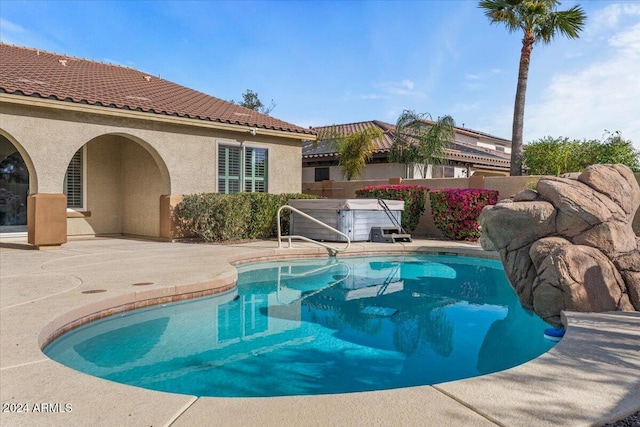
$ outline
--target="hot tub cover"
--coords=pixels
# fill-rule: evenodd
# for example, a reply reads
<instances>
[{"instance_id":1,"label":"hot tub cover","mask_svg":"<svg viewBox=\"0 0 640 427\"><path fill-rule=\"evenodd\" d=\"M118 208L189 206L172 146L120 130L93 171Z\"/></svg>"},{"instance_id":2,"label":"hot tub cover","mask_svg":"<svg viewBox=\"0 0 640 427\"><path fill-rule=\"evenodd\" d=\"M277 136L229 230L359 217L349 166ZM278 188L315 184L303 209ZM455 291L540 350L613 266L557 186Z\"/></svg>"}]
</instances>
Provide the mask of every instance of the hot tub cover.
<instances>
[{"instance_id":1,"label":"hot tub cover","mask_svg":"<svg viewBox=\"0 0 640 427\"><path fill-rule=\"evenodd\" d=\"M379 204L377 199L293 199L288 201L288 205L301 210L384 210L382 206ZM404 210L404 201L400 200L383 200L391 211Z\"/></svg>"}]
</instances>

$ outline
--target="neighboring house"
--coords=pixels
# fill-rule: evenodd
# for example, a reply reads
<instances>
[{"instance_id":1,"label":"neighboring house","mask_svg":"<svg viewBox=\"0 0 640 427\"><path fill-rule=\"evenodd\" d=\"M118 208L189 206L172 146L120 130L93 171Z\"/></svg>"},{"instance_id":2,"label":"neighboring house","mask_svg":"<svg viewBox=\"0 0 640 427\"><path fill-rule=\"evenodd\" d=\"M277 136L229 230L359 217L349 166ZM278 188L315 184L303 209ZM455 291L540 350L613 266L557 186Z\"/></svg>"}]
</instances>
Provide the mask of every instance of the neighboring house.
<instances>
[{"instance_id":1,"label":"neighboring house","mask_svg":"<svg viewBox=\"0 0 640 427\"><path fill-rule=\"evenodd\" d=\"M29 48L0 44L0 232L28 231L29 242L37 246L56 245L66 242L68 236L127 235L161 238L172 238L171 211L183 195L206 192L230 193L243 191L280 193L301 191L301 141L315 138L314 132L131 68L76 58Z\"/></svg>"},{"instance_id":2,"label":"neighboring house","mask_svg":"<svg viewBox=\"0 0 640 427\"><path fill-rule=\"evenodd\" d=\"M448 150L445 164L430 169L427 178L452 177L465 177L473 175L509 175L511 142L507 140L472 130L456 127L455 143ZM364 175L358 179L366 180L396 178L421 178L420 174L415 166L389 162L389 152L394 139L395 125L374 120L363 122L334 125L335 131L343 135L347 135L373 127L380 129L383 135L375 140L376 148L371 159L365 168ZM342 180L342 174L338 164L338 153L329 140L303 142L302 159L303 170L302 175L302 182L316 182L326 180ZM319 134L328 127L313 128Z\"/></svg>"}]
</instances>

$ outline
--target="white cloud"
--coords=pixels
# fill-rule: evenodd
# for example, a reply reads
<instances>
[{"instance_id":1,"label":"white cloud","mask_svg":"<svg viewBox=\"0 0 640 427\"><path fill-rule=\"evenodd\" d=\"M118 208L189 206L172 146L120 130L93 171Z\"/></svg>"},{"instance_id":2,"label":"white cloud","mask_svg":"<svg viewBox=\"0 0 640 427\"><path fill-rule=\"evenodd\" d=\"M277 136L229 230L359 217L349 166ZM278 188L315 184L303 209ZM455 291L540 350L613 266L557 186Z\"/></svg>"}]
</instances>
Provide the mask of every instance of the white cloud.
<instances>
[{"instance_id":1,"label":"white cloud","mask_svg":"<svg viewBox=\"0 0 640 427\"><path fill-rule=\"evenodd\" d=\"M629 31L616 34L609 39L609 43L611 46L616 47L631 54L631 55L636 54L637 57L640 53L640 24L637 24ZM638 72L637 68L633 71Z\"/></svg>"},{"instance_id":2,"label":"white cloud","mask_svg":"<svg viewBox=\"0 0 640 427\"><path fill-rule=\"evenodd\" d=\"M373 93L374 94L369 94L361 95L360 98L364 100L372 100L387 99L390 97L386 95L377 94Z\"/></svg>"},{"instance_id":3,"label":"white cloud","mask_svg":"<svg viewBox=\"0 0 640 427\"><path fill-rule=\"evenodd\" d=\"M598 31L604 29L612 29L618 26L623 16L640 16L640 4L624 3L614 3L616 4L611 4L606 7L595 12L592 18L592 31Z\"/></svg>"},{"instance_id":4,"label":"white cloud","mask_svg":"<svg viewBox=\"0 0 640 427\"><path fill-rule=\"evenodd\" d=\"M489 87L495 80L496 76L502 73L502 70L497 68L488 69L473 73L464 73L464 87L467 89L477 91Z\"/></svg>"},{"instance_id":5,"label":"white cloud","mask_svg":"<svg viewBox=\"0 0 640 427\"><path fill-rule=\"evenodd\" d=\"M16 45L26 45L22 40L26 33L26 31L23 27L19 25L4 19L0 18L0 41L4 43Z\"/></svg>"},{"instance_id":6,"label":"white cloud","mask_svg":"<svg viewBox=\"0 0 640 427\"><path fill-rule=\"evenodd\" d=\"M583 57L584 55L584 53L580 52L571 51L565 54L565 58L569 59L573 59Z\"/></svg>"},{"instance_id":7,"label":"white cloud","mask_svg":"<svg viewBox=\"0 0 640 427\"><path fill-rule=\"evenodd\" d=\"M375 84L376 88L389 95L400 95L404 96L409 95L414 95L417 93L413 91L415 84L412 80L405 79L399 82L387 82Z\"/></svg>"},{"instance_id":8,"label":"white cloud","mask_svg":"<svg viewBox=\"0 0 640 427\"><path fill-rule=\"evenodd\" d=\"M424 96L421 92L415 91L415 82L409 79L402 79L404 80L393 82L383 82L374 84L375 91L357 96L348 91L344 98L346 100L350 100L355 98L366 101L391 100L395 97L405 97L409 96L418 97Z\"/></svg>"},{"instance_id":9,"label":"white cloud","mask_svg":"<svg viewBox=\"0 0 640 427\"><path fill-rule=\"evenodd\" d=\"M395 108L391 108L386 111L385 120L386 120L390 123L396 124L397 119L401 114L401 110Z\"/></svg>"},{"instance_id":10,"label":"white cloud","mask_svg":"<svg viewBox=\"0 0 640 427\"><path fill-rule=\"evenodd\" d=\"M481 105L477 102L473 103L458 103L454 104L452 108L454 114L460 112L467 112L472 111L479 110L480 106Z\"/></svg>"},{"instance_id":11,"label":"white cloud","mask_svg":"<svg viewBox=\"0 0 640 427\"><path fill-rule=\"evenodd\" d=\"M401 86L402 86L408 89L413 89L414 87L415 86L413 81L406 79L401 82Z\"/></svg>"},{"instance_id":12,"label":"white cloud","mask_svg":"<svg viewBox=\"0 0 640 427\"><path fill-rule=\"evenodd\" d=\"M6 32L13 33L24 33L25 29L19 25L1 18L0 19L0 34L2 34Z\"/></svg>"},{"instance_id":13,"label":"white cloud","mask_svg":"<svg viewBox=\"0 0 640 427\"><path fill-rule=\"evenodd\" d=\"M604 49L598 58L585 66L581 71L569 74L558 74L554 76L539 102L527 105L525 121L525 141L530 141L547 135L574 138L601 138L605 130L620 131L625 139L631 139L640 149L640 80L637 76L640 62L640 23L631 27L623 28L608 38L608 49ZM608 20L614 20L612 13Z\"/></svg>"}]
</instances>

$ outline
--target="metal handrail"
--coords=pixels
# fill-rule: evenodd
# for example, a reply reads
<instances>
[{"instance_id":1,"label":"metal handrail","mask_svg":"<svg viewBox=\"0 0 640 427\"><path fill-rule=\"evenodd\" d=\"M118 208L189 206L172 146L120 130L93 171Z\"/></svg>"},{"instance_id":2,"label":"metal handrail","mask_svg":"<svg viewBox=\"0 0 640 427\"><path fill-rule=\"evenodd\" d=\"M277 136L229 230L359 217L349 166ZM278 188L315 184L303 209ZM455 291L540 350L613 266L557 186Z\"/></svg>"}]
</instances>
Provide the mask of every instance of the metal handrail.
<instances>
[{"instance_id":1,"label":"metal handrail","mask_svg":"<svg viewBox=\"0 0 640 427\"><path fill-rule=\"evenodd\" d=\"M350 245L350 238L345 234L332 227L293 207L288 205L283 205L278 209L277 214L278 248L282 248L282 239L280 219L281 212L283 209L287 209L310 220L311 221L346 238L346 246L343 248L334 247L317 241L304 236L290 234L287 236L289 244L288 248L293 248L291 239L297 239L312 243L324 247L328 251L330 256L334 256L339 252L345 251Z\"/></svg>"},{"instance_id":2,"label":"metal handrail","mask_svg":"<svg viewBox=\"0 0 640 427\"><path fill-rule=\"evenodd\" d=\"M280 305L290 305L296 301L301 301L320 292L330 288L336 285L345 281L350 277L351 273L351 269L348 264L344 263L337 263L339 264L331 263L333 264L326 265L320 268L309 271L311 272L306 272L298 274L286 273L282 274L280 268L278 269L278 273L276 295L276 299ZM281 282L282 276L284 275L292 277L300 277L300 275L308 274L312 274L321 271L335 267L336 266L343 266L347 268L347 274L331 283L320 288L305 295L302 295L298 298L292 301L287 303L283 303L280 299L280 292L282 287Z\"/></svg>"},{"instance_id":3,"label":"metal handrail","mask_svg":"<svg viewBox=\"0 0 640 427\"><path fill-rule=\"evenodd\" d=\"M382 207L387 216L391 221L393 225L397 227L397 228L401 233L406 234L406 232L400 223L391 212L388 206L384 200L379 198L377 198L377 200L378 204Z\"/></svg>"}]
</instances>

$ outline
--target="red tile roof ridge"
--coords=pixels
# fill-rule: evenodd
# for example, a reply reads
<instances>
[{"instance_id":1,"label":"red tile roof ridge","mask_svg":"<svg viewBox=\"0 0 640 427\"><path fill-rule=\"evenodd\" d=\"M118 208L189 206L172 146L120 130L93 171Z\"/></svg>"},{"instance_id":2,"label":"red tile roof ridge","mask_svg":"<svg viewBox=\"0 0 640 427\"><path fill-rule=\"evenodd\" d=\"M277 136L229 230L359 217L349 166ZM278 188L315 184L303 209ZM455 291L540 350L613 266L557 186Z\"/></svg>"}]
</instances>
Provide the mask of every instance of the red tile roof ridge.
<instances>
[{"instance_id":1,"label":"red tile roof ridge","mask_svg":"<svg viewBox=\"0 0 640 427\"><path fill-rule=\"evenodd\" d=\"M0 43L0 93L3 93L106 107L200 120L314 136L314 131L275 118L153 75L131 67L75 57L51 52L41 49Z\"/></svg>"},{"instance_id":2,"label":"red tile roof ridge","mask_svg":"<svg viewBox=\"0 0 640 427\"><path fill-rule=\"evenodd\" d=\"M0 45L4 45L24 50L33 51L38 55L41 53L55 56L59 56L65 59L79 60L82 61L89 62L101 65L105 65L123 68L147 74L151 77L160 78L161 75L155 76L151 73L147 73L141 70L128 66L116 63L101 61L65 54L49 51L45 49L31 47L18 45L4 42L0 42Z\"/></svg>"},{"instance_id":3,"label":"red tile roof ridge","mask_svg":"<svg viewBox=\"0 0 640 427\"><path fill-rule=\"evenodd\" d=\"M378 120L367 120L357 121L346 123L335 123L330 125L318 126L312 126L311 129L321 129L335 127L343 127L356 125L365 124L375 125L379 127L382 125L386 127L395 127L395 125L391 124Z\"/></svg>"},{"instance_id":4,"label":"red tile roof ridge","mask_svg":"<svg viewBox=\"0 0 640 427\"><path fill-rule=\"evenodd\" d=\"M373 119L375 120L368 120L348 123L336 124L324 126L311 127L315 130L334 127L339 128L345 128L350 126L368 124L379 127L386 133L395 131L396 125L379 120ZM455 130L461 133L476 137L482 136L494 140L510 143L511 141L507 139L471 129L459 126L455 126ZM434 120L423 119L424 122L428 124L435 124Z\"/></svg>"},{"instance_id":5,"label":"red tile roof ridge","mask_svg":"<svg viewBox=\"0 0 640 427\"><path fill-rule=\"evenodd\" d=\"M394 131L396 127L396 125L378 120L371 121L379 127L382 128L384 132Z\"/></svg>"}]
</instances>

